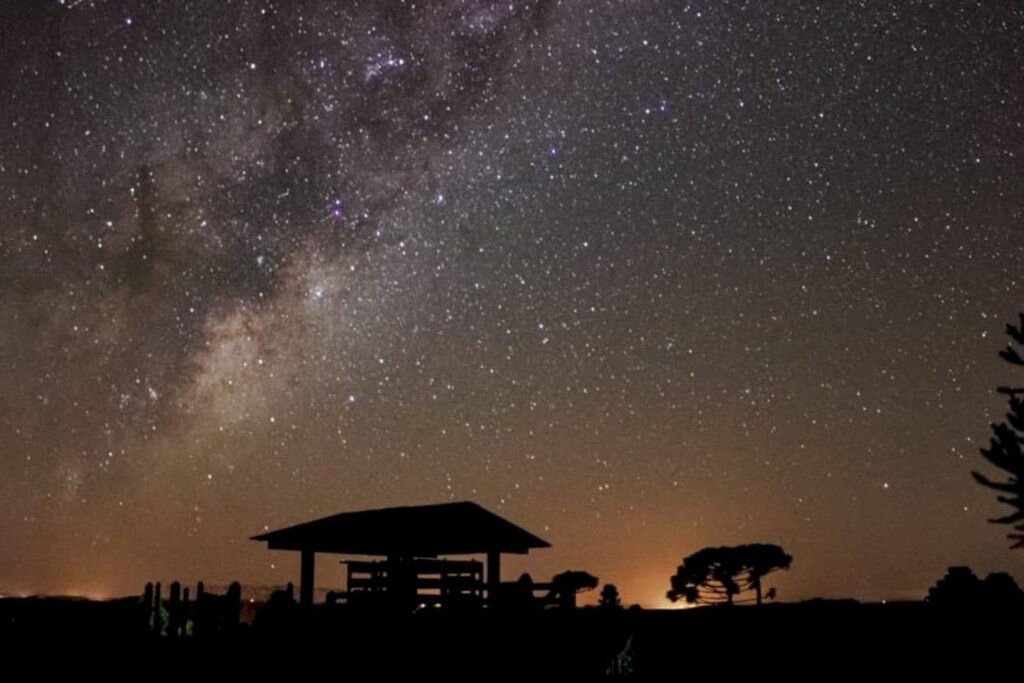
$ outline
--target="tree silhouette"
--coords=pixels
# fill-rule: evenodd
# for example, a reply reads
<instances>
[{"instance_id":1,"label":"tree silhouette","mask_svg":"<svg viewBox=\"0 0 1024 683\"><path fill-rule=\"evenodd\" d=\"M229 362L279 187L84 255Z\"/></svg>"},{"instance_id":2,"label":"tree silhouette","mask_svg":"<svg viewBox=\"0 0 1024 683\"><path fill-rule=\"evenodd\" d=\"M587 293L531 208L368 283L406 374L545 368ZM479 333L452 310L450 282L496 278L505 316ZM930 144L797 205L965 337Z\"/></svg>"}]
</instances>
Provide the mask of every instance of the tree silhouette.
<instances>
[{"instance_id":1,"label":"tree silhouette","mask_svg":"<svg viewBox=\"0 0 1024 683\"><path fill-rule=\"evenodd\" d=\"M966 606L978 602L981 592L982 582L967 566L955 566L949 568L948 573L929 589L927 601L933 604L947 606Z\"/></svg>"},{"instance_id":2,"label":"tree silhouette","mask_svg":"<svg viewBox=\"0 0 1024 683\"><path fill-rule=\"evenodd\" d=\"M671 587L666 596L673 602L683 599L690 604L703 603L707 604L722 603L733 604L735 596L748 589L755 590L757 604L762 603L762 580L765 575L779 569L788 569L793 558L775 544L749 544L732 547L715 547L705 548L686 557L670 580Z\"/></svg>"},{"instance_id":3,"label":"tree silhouette","mask_svg":"<svg viewBox=\"0 0 1024 683\"><path fill-rule=\"evenodd\" d=\"M701 549L685 558L671 579L671 589L668 593L668 598L674 602L681 598L692 604L725 602L732 604L735 595L741 591L735 577L742 573L742 567L738 564L734 548L723 547Z\"/></svg>"},{"instance_id":4,"label":"tree silhouette","mask_svg":"<svg viewBox=\"0 0 1024 683\"><path fill-rule=\"evenodd\" d=\"M758 605L762 605L762 578L766 575L779 569L788 569L792 561L792 556L784 552L781 547L773 544L751 544L739 547L744 549L743 555L751 585L756 593L756 601ZM769 591L769 597L773 599L775 595L774 588Z\"/></svg>"},{"instance_id":5,"label":"tree silhouette","mask_svg":"<svg viewBox=\"0 0 1024 683\"><path fill-rule=\"evenodd\" d=\"M613 584L608 583L604 585L601 591L598 604L601 608L613 610L618 609L622 607L617 587Z\"/></svg>"},{"instance_id":6,"label":"tree silhouette","mask_svg":"<svg viewBox=\"0 0 1024 683\"><path fill-rule=\"evenodd\" d=\"M1024 594L1011 576L1004 572L992 572L982 581L968 567L962 566L949 567L947 574L929 589L927 602L943 607L970 608L981 607L1018 609L1024 605Z\"/></svg>"},{"instance_id":7,"label":"tree silhouette","mask_svg":"<svg viewBox=\"0 0 1024 683\"><path fill-rule=\"evenodd\" d=\"M576 594L592 590L598 585L598 578L585 571L569 570L554 576L551 583L551 596L557 598L560 607L571 609L576 607Z\"/></svg>"},{"instance_id":8,"label":"tree silhouette","mask_svg":"<svg viewBox=\"0 0 1024 683\"><path fill-rule=\"evenodd\" d=\"M972 472L973 477L981 484L1003 494L996 497L998 501L1012 506L1016 511L1006 516L988 520L993 523L1012 525L1016 533L1008 533L1012 548L1024 548L1024 449L1024 388L1019 387L1001 386L997 391L1008 396L1009 408L1005 421L991 425L993 435L990 440L988 448L981 449L981 453L988 462L1010 474L1006 481L994 481L979 472ZM1006 331L1013 343L1008 343L1007 348L999 352L1000 357L1012 365L1024 367L1024 357L1014 344L1024 348L1024 313L1021 313L1019 328L1008 323Z\"/></svg>"}]
</instances>

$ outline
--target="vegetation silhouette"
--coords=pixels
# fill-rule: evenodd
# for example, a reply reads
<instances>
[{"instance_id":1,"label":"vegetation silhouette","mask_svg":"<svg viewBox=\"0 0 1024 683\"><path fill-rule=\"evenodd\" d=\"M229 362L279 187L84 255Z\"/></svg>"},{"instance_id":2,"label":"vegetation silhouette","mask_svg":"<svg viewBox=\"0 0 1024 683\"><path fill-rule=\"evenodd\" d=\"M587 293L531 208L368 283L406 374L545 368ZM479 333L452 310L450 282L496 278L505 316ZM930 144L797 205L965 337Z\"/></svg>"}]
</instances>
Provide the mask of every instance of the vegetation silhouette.
<instances>
[{"instance_id":1,"label":"vegetation silhouette","mask_svg":"<svg viewBox=\"0 0 1024 683\"><path fill-rule=\"evenodd\" d=\"M482 603L472 610L441 606L402 612L346 604L343 596L304 609L294 586L242 600L237 582L221 594L197 587L193 592L176 582L164 587L149 583L142 597L119 601L0 599L0 641L10 644L31 639L67 647L94 639L99 649L115 642L127 652L154 653L161 667L178 667L184 677L223 667L235 679L277 670L292 679L300 672L322 673L325 662L338 664L351 678L398 677L419 680L438 673L448 680L474 677L523 678L542 672L556 680L625 675L657 680L680 676L681 643L696 656L684 663L685 674L721 676L723 663L732 674L763 675L765 663L779 660L779 652L795 651L785 662L786 674L820 678L822 661L865 667L866 671L910 667L914 674L947 672L952 666L983 667L978 652L1012 651L1020 637L1014 629L984 628L987 619L994 625L1018 622L1024 596L1008 574L994 573L982 580L965 567L954 567L932 590L928 599L863 604L853 600L812 600L757 609L670 610L611 607L618 603L618 589L605 583L598 609L552 609L565 592L547 600L534 595L558 585L572 595L597 584L596 578L582 571L563 572L557 581L534 583L527 574L502 586L519 591L524 603ZM705 549L702 556L727 554L748 576L732 577L737 586L754 591L753 571L762 580L771 572L755 558L780 554L761 545ZM1003 658L994 664L1018 675L1013 658ZM22 648L34 658L39 648Z\"/></svg>"},{"instance_id":2,"label":"vegetation silhouette","mask_svg":"<svg viewBox=\"0 0 1024 683\"><path fill-rule=\"evenodd\" d=\"M736 596L746 590L754 590L757 604L762 604L763 597L762 588L763 577L776 570L789 568L793 558L778 545L757 543L753 544L704 548L686 557L670 579L671 587L666 596L673 602L682 599L691 604L733 604ZM775 593L773 588L768 594L768 598L774 598Z\"/></svg>"},{"instance_id":3,"label":"vegetation silhouette","mask_svg":"<svg viewBox=\"0 0 1024 683\"><path fill-rule=\"evenodd\" d=\"M1024 593L1013 578L1007 572L995 572L988 574L984 580L977 577L971 569L965 566L955 566L949 568L946 575L930 588L926 599L931 604L946 608L1019 608L1024 606Z\"/></svg>"},{"instance_id":4,"label":"vegetation silhouette","mask_svg":"<svg viewBox=\"0 0 1024 683\"><path fill-rule=\"evenodd\" d=\"M585 571L575 570L569 570L554 576L551 582L551 592L550 597L556 599L560 607L568 609L576 608L576 594L596 589L599 579Z\"/></svg>"},{"instance_id":5,"label":"vegetation silhouette","mask_svg":"<svg viewBox=\"0 0 1024 683\"><path fill-rule=\"evenodd\" d=\"M988 448L981 449L981 453L988 462L1010 474L1006 481L994 481L976 471L971 473L977 482L1002 494L997 496L998 501L1012 506L1016 511L1003 517L989 519L991 523L1012 525L1016 533L1010 533L1006 536L1012 541L1011 548L1024 548L1024 449L1024 387L1000 386L996 391L1008 396L1009 408L1004 422L991 425L993 435L990 440ZM1020 313L1020 327L1007 323L1006 332L1012 341L998 355L1013 366L1024 366L1024 313Z\"/></svg>"},{"instance_id":6,"label":"vegetation silhouette","mask_svg":"<svg viewBox=\"0 0 1024 683\"><path fill-rule=\"evenodd\" d=\"M603 586L599 597L598 606L603 609L612 610L617 610L622 608L621 601L617 587L613 584L608 583Z\"/></svg>"}]
</instances>

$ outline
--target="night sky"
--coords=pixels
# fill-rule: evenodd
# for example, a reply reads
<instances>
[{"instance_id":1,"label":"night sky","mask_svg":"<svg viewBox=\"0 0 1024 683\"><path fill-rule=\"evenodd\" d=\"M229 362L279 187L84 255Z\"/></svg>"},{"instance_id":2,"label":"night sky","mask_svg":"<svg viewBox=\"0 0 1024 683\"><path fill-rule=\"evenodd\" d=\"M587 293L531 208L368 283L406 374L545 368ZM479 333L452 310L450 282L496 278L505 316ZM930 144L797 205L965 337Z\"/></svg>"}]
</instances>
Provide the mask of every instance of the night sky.
<instances>
[{"instance_id":1,"label":"night sky","mask_svg":"<svg viewBox=\"0 0 1024 683\"><path fill-rule=\"evenodd\" d=\"M969 476L986 465L978 452L1005 403L993 390L1013 378L999 357L1004 327L1024 306L1024 12L1019 2L433 1L407 2L6 0L0 11L0 593L130 594L154 579L271 585L298 579L298 558L247 540L261 531L344 510L472 499L550 541L554 547L505 564L509 578L581 568L618 585L624 602L660 606L681 557L707 545L773 541L795 556L792 571L771 577L783 601L824 595L870 599L920 596L953 564L1021 573L1021 556L987 518L1010 512ZM339 586L343 569L321 560L317 581Z\"/></svg>"}]
</instances>

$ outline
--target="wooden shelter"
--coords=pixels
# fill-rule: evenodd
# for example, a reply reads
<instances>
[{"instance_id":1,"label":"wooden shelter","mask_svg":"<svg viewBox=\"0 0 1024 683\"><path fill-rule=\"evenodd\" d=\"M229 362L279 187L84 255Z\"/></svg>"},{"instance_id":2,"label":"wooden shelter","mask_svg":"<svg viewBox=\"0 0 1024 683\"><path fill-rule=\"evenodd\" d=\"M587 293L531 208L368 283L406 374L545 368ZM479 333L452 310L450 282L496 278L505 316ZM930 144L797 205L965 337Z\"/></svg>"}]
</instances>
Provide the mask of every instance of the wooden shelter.
<instances>
[{"instance_id":1,"label":"wooden shelter","mask_svg":"<svg viewBox=\"0 0 1024 683\"><path fill-rule=\"evenodd\" d=\"M486 590L488 601L493 605L499 591L501 553L527 554L531 549L551 547L547 542L472 502L456 502L433 505L400 507L342 513L258 535L251 540L267 542L268 549L297 551L301 553L300 604L312 605L315 553L326 553L385 557L383 562L348 562L349 590L382 593L396 600L414 599L425 588L445 599L479 595L483 588L480 563L471 561L441 561L427 558L455 555L486 555Z\"/></svg>"}]
</instances>

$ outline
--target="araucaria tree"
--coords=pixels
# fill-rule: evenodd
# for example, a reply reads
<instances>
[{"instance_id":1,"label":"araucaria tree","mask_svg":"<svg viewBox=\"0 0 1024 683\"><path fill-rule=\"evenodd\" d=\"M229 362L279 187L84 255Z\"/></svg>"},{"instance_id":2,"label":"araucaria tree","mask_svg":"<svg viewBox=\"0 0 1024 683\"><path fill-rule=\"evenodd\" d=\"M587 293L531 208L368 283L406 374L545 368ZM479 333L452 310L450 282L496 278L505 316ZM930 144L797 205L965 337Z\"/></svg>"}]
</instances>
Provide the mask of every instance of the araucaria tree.
<instances>
[{"instance_id":1,"label":"araucaria tree","mask_svg":"<svg viewBox=\"0 0 1024 683\"><path fill-rule=\"evenodd\" d=\"M748 544L732 547L717 547L705 548L687 556L671 578L671 587L666 596L673 602L682 599L689 603L733 603L736 596L746 590L754 589L757 605L762 603L762 578L771 572L791 567L792 557L775 544Z\"/></svg>"},{"instance_id":2,"label":"araucaria tree","mask_svg":"<svg viewBox=\"0 0 1024 683\"><path fill-rule=\"evenodd\" d=\"M1008 396L1009 408L1005 421L991 426L993 434L987 448L980 449L982 454L988 462L1005 471L1009 475L1005 481L994 481L979 472L972 472L975 479L983 485L1000 492L996 500L1014 507L1015 511L1008 515L989 520L994 523L1012 525L1016 533L1009 533L1008 537L1012 542L1011 548L1024 548L1024 448L1024 387L1002 386L997 391ZM1024 357L1021 352L1024 348L1024 312L1020 316L1020 327L1007 324L1007 333L1011 341L999 355L1012 366L1024 366Z\"/></svg>"},{"instance_id":3,"label":"araucaria tree","mask_svg":"<svg viewBox=\"0 0 1024 683\"><path fill-rule=\"evenodd\" d=\"M576 594L592 590L598 586L598 578L585 571L571 570L553 576L551 595L557 598L560 607L573 610L576 606Z\"/></svg>"},{"instance_id":4,"label":"araucaria tree","mask_svg":"<svg viewBox=\"0 0 1024 683\"><path fill-rule=\"evenodd\" d=\"M762 578L766 575L779 569L789 569L793 558L783 551L780 546L772 544L750 544L739 547L743 549L743 558L751 588L755 590L757 605L762 604Z\"/></svg>"}]
</instances>

